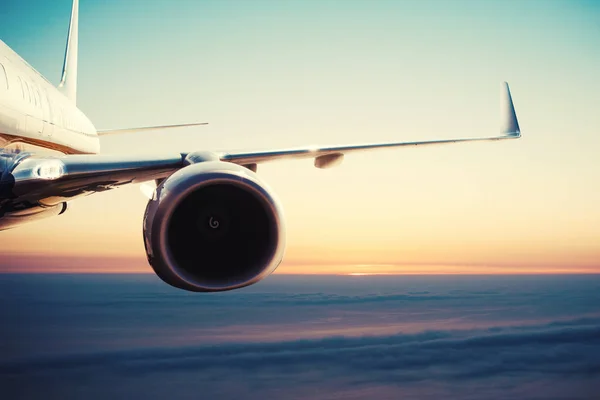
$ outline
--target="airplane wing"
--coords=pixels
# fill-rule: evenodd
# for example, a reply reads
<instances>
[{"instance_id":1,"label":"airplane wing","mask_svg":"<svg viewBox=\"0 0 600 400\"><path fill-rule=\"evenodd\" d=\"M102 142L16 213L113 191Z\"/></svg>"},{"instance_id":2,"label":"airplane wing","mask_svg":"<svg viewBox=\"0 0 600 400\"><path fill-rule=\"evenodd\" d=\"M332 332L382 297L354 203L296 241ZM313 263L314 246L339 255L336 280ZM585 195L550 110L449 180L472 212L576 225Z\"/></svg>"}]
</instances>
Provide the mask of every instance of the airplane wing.
<instances>
[{"instance_id":1,"label":"airplane wing","mask_svg":"<svg viewBox=\"0 0 600 400\"><path fill-rule=\"evenodd\" d=\"M344 154L360 151L411 146L417 146L493 140L512 139L520 137L520 130L508 84L504 81L502 93L502 125L500 134L495 136L475 138L435 140L404 142L393 142L352 145L319 147L317 146L291 149L273 150L252 152L226 153L221 155L221 160L243 165L250 165L283 159L306 158L315 158L315 167L324 168L338 164L342 159Z\"/></svg>"},{"instance_id":2,"label":"airplane wing","mask_svg":"<svg viewBox=\"0 0 600 400\"><path fill-rule=\"evenodd\" d=\"M243 165L249 165L285 159L310 158L314 158L316 168L325 168L336 165L340 162L344 155L349 153L361 151L411 146L422 146L427 145L482 141L509 139L520 138L520 132L516 132L513 134L479 138L453 139L423 141L403 142L391 142L341 146L311 147L265 151L233 153L226 153L221 155L221 160Z\"/></svg>"},{"instance_id":3,"label":"airplane wing","mask_svg":"<svg viewBox=\"0 0 600 400\"><path fill-rule=\"evenodd\" d=\"M165 178L177 170L191 163L190 157L202 161L207 160L229 162L245 166L255 171L257 164L284 159L305 158L314 158L316 167L325 168L338 164L345 154L361 151L389 148L510 139L520 138L521 134L508 84L504 83L502 92L503 98L502 128L498 135L476 138L465 138L404 142L396 142L350 145L336 146L315 146L291 149L273 150L250 152L234 152L220 153L200 152L209 156L197 156L196 153L172 154L155 157L146 156L128 157L113 155L67 155L60 157L40 157L23 154L16 156L11 168L4 172L11 175L11 179L1 178L0 192L10 191L10 196L23 205L32 204L55 205L78 196L107 190L131 183L138 183Z\"/></svg>"},{"instance_id":4,"label":"airplane wing","mask_svg":"<svg viewBox=\"0 0 600 400\"><path fill-rule=\"evenodd\" d=\"M183 155L176 153L171 155L152 157L145 156L139 157L126 157L114 155L68 155L60 157L49 157L25 156L20 160L16 160L10 173L12 177L11 197L20 202L32 204L40 202L47 207L79 196L108 190L132 183L138 183L165 178L185 165Z\"/></svg>"}]
</instances>

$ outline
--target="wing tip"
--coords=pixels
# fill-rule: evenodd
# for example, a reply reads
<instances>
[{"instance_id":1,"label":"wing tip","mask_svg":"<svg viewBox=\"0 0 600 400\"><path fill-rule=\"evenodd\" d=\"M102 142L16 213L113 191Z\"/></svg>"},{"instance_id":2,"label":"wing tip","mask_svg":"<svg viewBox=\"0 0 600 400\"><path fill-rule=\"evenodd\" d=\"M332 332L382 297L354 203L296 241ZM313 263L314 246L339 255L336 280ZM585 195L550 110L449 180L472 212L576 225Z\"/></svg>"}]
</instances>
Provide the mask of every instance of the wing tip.
<instances>
[{"instance_id":1,"label":"wing tip","mask_svg":"<svg viewBox=\"0 0 600 400\"><path fill-rule=\"evenodd\" d=\"M509 86L508 82L504 81L502 84L501 97L501 134L506 137L519 138L521 137L521 133Z\"/></svg>"}]
</instances>

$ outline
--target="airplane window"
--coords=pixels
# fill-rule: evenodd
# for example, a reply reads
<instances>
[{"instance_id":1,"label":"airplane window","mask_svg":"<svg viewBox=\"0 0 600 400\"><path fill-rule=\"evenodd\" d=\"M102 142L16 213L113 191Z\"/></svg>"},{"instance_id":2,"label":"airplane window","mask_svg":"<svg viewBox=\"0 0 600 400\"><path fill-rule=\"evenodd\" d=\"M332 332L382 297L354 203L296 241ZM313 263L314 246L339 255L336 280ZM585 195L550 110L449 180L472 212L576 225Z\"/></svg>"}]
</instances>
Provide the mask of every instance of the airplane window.
<instances>
[{"instance_id":1,"label":"airplane window","mask_svg":"<svg viewBox=\"0 0 600 400\"><path fill-rule=\"evenodd\" d=\"M0 87L7 89L9 88L7 75L6 72L5 68L1 63L0 65Z\"/></svg>"},{"instance_id":2,"label":"airplane window","mask_svg":"<svg viewBox=\"0 0 600 400\"><path fill-rule=\"evenodd\" d=\"M26 81L23 81L23 82L25 89L25 97L27 101L31 102L30 91L29 92L29 87Z\"/></svg>"},{"instance_id":3,"label":"airplane window","mask_svg":"<svg viewBox=\"0 0 600 400\"><path fill-rule=\"evenodd\" d=\"M44 101L43 92L42 92L38 90L38 95L40 107L41 108L43 109L45 104Z\"/></svg>"},{"instance_id":4,"label":"airplane window","mask_svg":"<svg viewBox=\"0 0 600 400\"><path fill-rule=\"evenodd\" d=\"M21 89L22 94L22 98L25 99L25 93L24 89L23 82L19 76L18 79Z\"/></svg>"},{"instance_id":5,"label":"airplane window","mask_svg":"<svg viewBox=\"0 0 600 400\"><path fill-rule=\"evenodd\" d=\"M56 123L55 110L52 106L48 99L48 95L46 91L44 91L44 101L47 107L47 112L48 112L47 116L48 120L51 124L55 124Z\"/></svg>"},{"instance_id":6,"label":"airplane window","mask_svg":"<svg viewBox=\"0 0 600 400\"><path fill-rule=\"evenodd\" d=\"M23 95L23 99L27 101L28 99L28 88L26 83L23 79L22 81Z\"/></svg>"}]
</instances>

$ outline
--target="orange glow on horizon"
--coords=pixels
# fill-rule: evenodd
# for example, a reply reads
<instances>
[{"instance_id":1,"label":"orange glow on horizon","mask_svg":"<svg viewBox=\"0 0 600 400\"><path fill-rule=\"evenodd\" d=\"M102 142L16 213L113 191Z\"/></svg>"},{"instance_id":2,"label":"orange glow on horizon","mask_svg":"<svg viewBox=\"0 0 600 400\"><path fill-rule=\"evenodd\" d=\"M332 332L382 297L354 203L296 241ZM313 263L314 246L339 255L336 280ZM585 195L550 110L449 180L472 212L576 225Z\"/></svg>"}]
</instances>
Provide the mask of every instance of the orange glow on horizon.
<instances>
[{"instance_id":1,"label":"orange glow on horizon","mask_svg":"<svg viewBox=\"0 0 600 400\"><path fill-rule=\"evenodd\" d=\"M335 275L358 276L389 275L501 275L512 274L600 274L600 264L580 265L547 265L525 264L519 265L501 264L491 265L483 263L479 264L442 263L420 264L416 263L378 264L329 263L317 262L296 263L290 260L283 262L274 273L284 275ZM119 273L136 274L154 273L151 267L143 257L107 257L57 256L13 254L8 257L9 262L0 268L0 273L79 273L102 274L115 274Z\"/></svg>"}]
</instances>

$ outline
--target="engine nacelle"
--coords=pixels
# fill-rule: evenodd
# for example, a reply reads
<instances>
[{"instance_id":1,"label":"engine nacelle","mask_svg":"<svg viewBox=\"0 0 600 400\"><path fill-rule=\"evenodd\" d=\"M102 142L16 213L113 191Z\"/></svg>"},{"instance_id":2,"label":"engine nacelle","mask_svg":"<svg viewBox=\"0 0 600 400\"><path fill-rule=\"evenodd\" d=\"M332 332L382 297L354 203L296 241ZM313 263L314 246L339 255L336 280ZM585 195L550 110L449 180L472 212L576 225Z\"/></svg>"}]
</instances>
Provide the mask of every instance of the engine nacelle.
<instances>
[{"instance_id":1,"label":"engine nacelle","mask_svg":"<svg viewBox=\"0 0 600 400\"><path fill-rule=\"evenodd\" d=\"M161 279L172 286L192 291L224 291L238 288L255 283L272 273L280 263L285 249L285 230L282 209L276 198L251 170L237 165L216 161L207 161L187 166L172 175L159 185L147 206L144 218L143 231L147 257L153 269Z\"/></svg>"}]
</instances>

